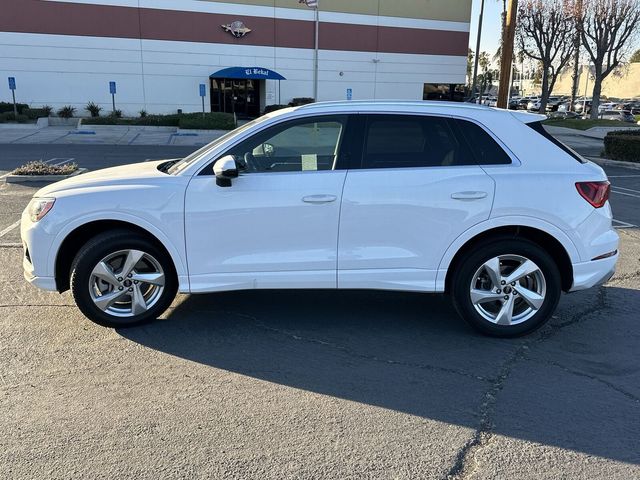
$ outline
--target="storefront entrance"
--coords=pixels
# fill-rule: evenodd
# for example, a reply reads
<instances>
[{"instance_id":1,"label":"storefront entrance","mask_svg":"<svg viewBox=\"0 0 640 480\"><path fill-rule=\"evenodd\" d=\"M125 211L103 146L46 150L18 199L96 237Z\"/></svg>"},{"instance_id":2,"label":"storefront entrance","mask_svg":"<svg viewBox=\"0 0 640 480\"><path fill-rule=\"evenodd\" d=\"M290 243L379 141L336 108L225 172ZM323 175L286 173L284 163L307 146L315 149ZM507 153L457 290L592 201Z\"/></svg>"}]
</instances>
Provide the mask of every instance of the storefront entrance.
<instances>
[{"instance_id":1,"label":"storefront entrance","mask_svg":"<svg viewBox=\"0 0 640 480\"><path fill-rule=\"evenodd\" d=\"M263 81L259 80L247 79L210 78L211 97L211 112L219 112L234 113L241 118L252 118L260 115L260 101Z\"/></svg>"},{"instance_id":2,"label":"storefront entrance","mask_svg":"<svg viewBox=\"0 0 640 480\"><path fill-rule=\"evenodd\" d=\"M286 80L283 76L272 70L260 67L229 67L210 75L210 90L211 112L235 113L239 118L254 118L259 116L265 103L266 80Z\"/></svg>"}]
</instances>

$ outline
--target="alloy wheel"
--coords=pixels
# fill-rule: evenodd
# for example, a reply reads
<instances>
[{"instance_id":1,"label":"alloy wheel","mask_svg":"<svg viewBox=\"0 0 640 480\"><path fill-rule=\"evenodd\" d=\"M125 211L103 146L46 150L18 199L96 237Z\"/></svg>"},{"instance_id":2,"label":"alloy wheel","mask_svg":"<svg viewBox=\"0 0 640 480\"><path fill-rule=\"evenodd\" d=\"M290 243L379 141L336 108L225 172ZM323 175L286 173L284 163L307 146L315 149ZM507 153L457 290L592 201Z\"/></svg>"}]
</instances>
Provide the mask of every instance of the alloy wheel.
<instances>
[{"instance_id":1,"label":"alloy wheel","mask_svg":"<svg viewBox=\"0 0 640 480\"><path fill-rule=\"evenodd\" d=\"M99 309L110 315L118 317L133 317L144 313L156 304L161 297L165 287L165 274L159 262L151 255L140 250L130 249L115 252L105 257L93 268L89 280L89 288L91 299Z\"/></svg>"},{"instance_id":2,"label":"alloy wheel","mask_svg":"<svg viewBox=\"0 0 640 480\"><path fill-rule=\"evenodd\" d=\"M508 254L494 257L483 263L473 275L470 287L470 297L474 308L482 317L492 323L499 325L515 325L525 322L535 315L544 303L547 290L544 274L535 262L521 255Z\"/></svg>"}]
</instances>

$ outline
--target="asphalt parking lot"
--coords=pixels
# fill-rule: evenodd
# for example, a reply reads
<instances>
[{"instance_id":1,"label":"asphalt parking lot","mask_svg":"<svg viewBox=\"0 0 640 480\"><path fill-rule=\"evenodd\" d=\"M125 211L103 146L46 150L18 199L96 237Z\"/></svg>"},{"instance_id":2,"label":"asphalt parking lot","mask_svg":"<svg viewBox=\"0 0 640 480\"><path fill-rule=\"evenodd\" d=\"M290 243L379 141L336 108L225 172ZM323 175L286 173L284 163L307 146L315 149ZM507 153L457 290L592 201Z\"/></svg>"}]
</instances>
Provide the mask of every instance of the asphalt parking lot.
<instances>
[{"instance_id":1,"label":"asphalt parking lot","mask_svg":"<svg viewBox=\"0 0 640 480\"><path fill-rule=\"evenodd\" d=\"M153 324L117 331L96 326L81 316L68 292L62 295L39 291L23 281L17 220L35 188L0 183L0 478L316 478L605 479L640 479L640 327L640 213L640 170L607 166L613 186L612 202L622 243L618 272L606 286L563 296L553 321L534 335L512 341L479 336L457 318L446 297L389 292L329 291L238 292L178 297L167 313ZM93 150L46 151L43 159L100 158ZM154 152L146 148L135 159L153 158ZM120 149L118 157L125 164L132 152ZM157 158L177 156L159 148Z\"/></svg>"}]
</instances>

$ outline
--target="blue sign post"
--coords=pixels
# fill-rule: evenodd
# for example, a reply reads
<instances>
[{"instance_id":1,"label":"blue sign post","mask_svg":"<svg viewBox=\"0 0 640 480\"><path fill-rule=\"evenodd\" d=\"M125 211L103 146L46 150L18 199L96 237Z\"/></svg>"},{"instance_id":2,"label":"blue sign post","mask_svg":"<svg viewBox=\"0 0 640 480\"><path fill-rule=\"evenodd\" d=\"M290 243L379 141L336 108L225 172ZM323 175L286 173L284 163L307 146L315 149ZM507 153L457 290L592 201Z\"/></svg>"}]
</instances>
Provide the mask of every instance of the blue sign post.
<instances>
[{"instance_id":1,"label":"blue sign post","mask_svg":"<svg viewBox=\"0 0 640 480\"><path fill-rule=\"evenodd\" d=\"M346 96L347 100L351 101L353 96L353 92L352 88L347 88L346 91Z\"/></svg>"},{"instance_id":2,"label":"blue sign post","mask_svg":"<svg viewBox=\"0 0 640 480\"><path fill-rule=\"evenodd\" d=\"M16 118L18 114L17 110L17 106L15 98L16 82L15 77L8 77L8 79L9 87L12 92L13 101L14 107L14 115Z\"/></svg>"},{"instance_id":3,"label":"blue sign post","mask_svg":"<svg viewBox=\"0 0 640 480\"><path fill-rule=\"evenodd\" d=\"M203 119L205 116L205 105L206 89L206 85L204 84L200 84L199 87L199 94L201 98L202 102L202 109Z\"/></svg>"},{"instance_id":4,"label":"blue sign post","mask_svg":"<svg viewBox=\"0 0 640 480\"><path fill-rule=\"evenodd\" d=\"M112 97L112 102L113 112L115 116L116 107L115 102L115 95L117 90L116 87L116 82L114 81L110 81L109 83L109 87L110 93Z\"/></svg>"}]
</instances>

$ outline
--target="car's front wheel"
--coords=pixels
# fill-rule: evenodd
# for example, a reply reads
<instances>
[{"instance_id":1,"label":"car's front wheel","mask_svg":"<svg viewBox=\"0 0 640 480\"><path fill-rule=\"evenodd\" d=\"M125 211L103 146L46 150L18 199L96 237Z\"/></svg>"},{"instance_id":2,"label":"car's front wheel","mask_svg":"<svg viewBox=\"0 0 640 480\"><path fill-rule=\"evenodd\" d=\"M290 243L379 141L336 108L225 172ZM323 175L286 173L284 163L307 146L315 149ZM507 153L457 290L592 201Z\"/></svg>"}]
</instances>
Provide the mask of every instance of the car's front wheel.
<instances>
[{"instance_id":1,"label":"car's front wheel","mask_svg":"<svg viewBox=\"0 0 640 480\"><path fill-rule=\"evenodd\" d=\"M485 334L503 337L512 337L527 334L543 325L553 314L561 294L561 278L558 268L550 255L541 247L529 240L511 239L496 239L479 245L459 263L453 279L452 290L455 307L462 317L474 327Z\"/></svg>"},{"instance_id":2,"label":"car's front wheel","mask_svg":"<svg viewBox=\"0 0 640 480\"><path fill-rule=\"evenodd\" d=\"M84 315L101 326L120 327L136 325L156 318L169 307L177 291L177 279L171 260L165 252L146 237L126 230L119 230L103 233L93 238L82 247L75 258L71 271L71 289L77 305Z\"/></svg>"}]
</instances>

